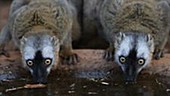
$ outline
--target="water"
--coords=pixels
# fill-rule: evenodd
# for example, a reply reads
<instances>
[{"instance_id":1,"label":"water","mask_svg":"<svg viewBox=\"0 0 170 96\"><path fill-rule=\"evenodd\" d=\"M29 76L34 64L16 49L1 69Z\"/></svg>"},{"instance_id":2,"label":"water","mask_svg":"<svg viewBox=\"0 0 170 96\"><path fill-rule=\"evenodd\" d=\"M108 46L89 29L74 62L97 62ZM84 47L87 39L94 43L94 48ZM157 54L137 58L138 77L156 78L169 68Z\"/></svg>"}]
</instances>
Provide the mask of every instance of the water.
<instances>
[{"instance_id":1,"label":"water","mask_svg":"<svg viewBox=\"0 0 170 96\"><path fill-rule=\"evenodd\" d=\"M92 76L89 76L89 72L87 72L88 76L84 76L86 72L84 72L83 71L83 76L79 76L82 74L81 72L76 73L76 76L74 73L76 72L69 72L65 73L61 72L55 72L58 74L53 74L49 76L49 83L47 87L48 88L40 89L26 89L5 93L3 92L5 89L22 86L29 82L30 82L31 78L29 77L21 78L16 80L8 81L1 82L0 91L1 91L0 95L5 96L170 96L170 94L168 91L168 86L158 81L156 77L145 74L146 75L140 75L136 84L125 84L120 74L116 75L111 75L111 72L107 78L102 79L98 79L102 76L106 76L107 75L103 73L105 72L96 71L96 74L93 70L92 75ZM97 78L92 78L95 77L95 74ZM96 75L100 74L99 75L99 76Z\"/></svg>"}]
</instances>

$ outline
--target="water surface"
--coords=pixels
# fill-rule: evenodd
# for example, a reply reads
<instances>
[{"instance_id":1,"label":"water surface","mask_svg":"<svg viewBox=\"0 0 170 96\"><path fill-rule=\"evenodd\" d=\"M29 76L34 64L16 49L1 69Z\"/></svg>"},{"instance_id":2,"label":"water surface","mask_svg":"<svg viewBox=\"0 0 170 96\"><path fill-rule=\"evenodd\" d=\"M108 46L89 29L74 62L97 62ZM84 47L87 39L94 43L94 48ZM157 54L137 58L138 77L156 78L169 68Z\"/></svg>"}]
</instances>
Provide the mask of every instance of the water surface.
<instances>
[{"instance_id":1,"label":"water surface","mask_svg":"<svg viewBox=\"0 0 170 96\"><path fill-rule=\"evenodd\" d=\"M120 74L116 75L109 73L109 76L105 77L102 77L105 79L100 79L101 77L107 75L102 72L98 71L94 72L81 72L75 74L71 72L66 73L56 72L58 74L53 74L49 76L49 83L47 88L41 89L26 89L5 93L3 92L5 89L22 86L29 82L30 82L31 78L21 78L17 80L11 81L5 81L1 82L0 91L1 91L0 95L5 96L170 96L169 90L167 85L160 82L155 76L147 75L140 75L138 79L136 84L125 84ZM86 77L85 74L86 73L88 74ZM96 76L96 78L92 78ZM79 76L82 75L83 73L83 76ZM91 73L91 76L89 75Z\"/></svg>"}]
</instances>

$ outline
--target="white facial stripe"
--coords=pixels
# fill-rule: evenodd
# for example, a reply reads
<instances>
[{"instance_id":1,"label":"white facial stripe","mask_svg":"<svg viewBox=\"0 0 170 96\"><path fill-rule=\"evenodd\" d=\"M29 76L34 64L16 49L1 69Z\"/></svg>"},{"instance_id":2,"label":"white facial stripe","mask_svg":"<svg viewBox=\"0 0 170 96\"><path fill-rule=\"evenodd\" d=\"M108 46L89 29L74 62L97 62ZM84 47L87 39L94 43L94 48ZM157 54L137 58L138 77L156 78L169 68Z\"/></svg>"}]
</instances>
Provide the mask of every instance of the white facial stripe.
<instances>
[{"instance_id":1,"label":"white facial stripe","mask_svg":"<svg viewBox=\"0 0 170 96\"><path fill-rule=\"evenodd\" d=\"M150 56L150 51L146 41L141 39L138 39L137 48L136 46L137 50L137 57L140 58L144 58L146 60L145 63L141 68L141 69L145 67L147 66L145 65L148 65L151 61L152 56Z\"/></svg>"},{"instance_id":2,"label":"white facial stripe","mask_svg":"<svg viewBox=\"0 0 170 96\"><path fill-rule=\"evenodd\" d=\"M138 39L138 43L136 48L137 50L137 57L140 58L148 58L149 56L149 52L150 54L149 49L146 42L139 40Z\"/></svg>"},{"instance_id":3,"label":"white facial stripe","mask_svg":"<svg viewBox=\"0 0 170 96\"><path fill-rule=\"evenodd\" d=\"M34 59L35 53L36 50L31 47L26 47L24 50L24 54L23 55L25 59L25 60L30 59Z\"/></svg>"},{"instance_id":4,"label":"white facial stripe","mask_svg":"<svg viewBox=\"0 0 170 96\"><path fill-rule=\"evenodd\" d=\"M116 50L115 55L115 59L117 63L121 66L123 66L119 61L119 56L123 55L124 56L128 56L131 49L132 49L133 45L132 46L133 40L131 36L130 37L128 36L127 35L121 43L119 47L120 48ZM124 70L124 69L123 68L123 70Z\"/></svg>"},{"instance_id":5,"label":"white facial stripe","mask_svg":"<svg viewBox=\"0 0 170 96\"><path fill-rule=\"evenodd\" d=\"M133 41L131 36L129 37L130 36L126 36L120 45L120 47L118 48L120 48L117 52L116 54L119 56L121 55L126 56L130 55L129 54L129 52L132 48L133 47L132 44Z\"/></svg>"},{"instance_id":6,"label":"white facial stripe","mask_svg":"<svg viewBox=\"0 0 170 96\"><path fill-rule=\"evenodd\" d=\"M52 66L52 65L47 68L47 73L49 74L51 70Z\"/></svg>"},{"instance_id":7,"label":"white facial stripe","mask_svg":"<svg viewBox=\"0 0 170 96\"><path fill-rule=\"evenodd\" d=\"M42 54L44 58L54 58L54 51L52 50L54 50L51 46L47 46L42 49Z\"/></svg>"}]
</instances>

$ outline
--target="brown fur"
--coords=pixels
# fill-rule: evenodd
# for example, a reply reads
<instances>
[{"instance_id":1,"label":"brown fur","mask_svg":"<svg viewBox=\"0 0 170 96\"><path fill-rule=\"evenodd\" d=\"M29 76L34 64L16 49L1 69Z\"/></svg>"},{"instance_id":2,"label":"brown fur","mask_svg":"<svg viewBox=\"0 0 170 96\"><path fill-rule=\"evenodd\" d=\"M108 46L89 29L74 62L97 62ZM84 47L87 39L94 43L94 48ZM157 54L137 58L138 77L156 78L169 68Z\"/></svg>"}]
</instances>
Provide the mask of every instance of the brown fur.
<instances>
[{"instance_id":1,"label":"brown fur","mask_svg":"<svg viewBox=\"0 0 170 96\"><path fill-rule=\"evenodd\" d=\"M16 46L20 48L20 44L22 37L32 35L37 33L46 31L46 33L52 36L52 35L59 39L59 43L60 43L62 48L61 53L63 55L67 57L67 56L71 56L75 53L72 53L72 39L75 40L79 38L80 36L80 27L77 18L77 11L75 7L69 2L65 0L14 0L11 6L10 14L8 22L4 28L2 30L0 37L1 38L0 43L0 47L4 47L1 45L3 45L11 39L10 37L12 37L13 41L14 41Z\"/></svg>"},{"instance_id":2,"label":"brown fur","mask_svg":"<svg viewBox=\"0 0 170 96\"><path fill-rule=\"evenodd\" d=\"M109 42L112 47L113 42L115 37L114 37L117 32L143 32L151 35L155 40L155 50L163 50L168 38L169 30L169 18L170 8L168 4L165 0L164 1L148 0L105 0L102 6L99 10L99 18L101 23L104 30L105 37Z\"/></svg>"}]
</instances>

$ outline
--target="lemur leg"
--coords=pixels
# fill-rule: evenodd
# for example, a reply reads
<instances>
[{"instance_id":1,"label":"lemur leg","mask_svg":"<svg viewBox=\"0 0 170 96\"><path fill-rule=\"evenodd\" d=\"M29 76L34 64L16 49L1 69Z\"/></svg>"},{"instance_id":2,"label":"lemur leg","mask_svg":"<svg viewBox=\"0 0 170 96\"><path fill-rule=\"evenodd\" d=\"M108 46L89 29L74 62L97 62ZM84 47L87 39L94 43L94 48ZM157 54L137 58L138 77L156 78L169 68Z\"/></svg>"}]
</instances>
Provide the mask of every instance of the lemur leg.
<instances>
[{"instance_id":1,"label":"lemur leg","mask_svg":"<svg viewBox=\"0 0 170 96\"><path fill-rule=\"evenodd\" d=\"M114 59L114 49L113 44L110 43L110 44L109 48L106 49L103 57L105 59L108 61L113 61Z\"/></svg>"},{"instance_id":2,"label":"lemur leg","mask_svg":"<svg viewBox=\"0 0 170 96\"><path fill-rule=\"evenodd\" d=\"M158 60L164 56L164 51L160 49L155 49L153 56L154 59Z\"/></svg>"},{"instance_id":3,"label":"lemur leg","mask_svg":"<svg viewBox=\"0 0 170 96\"><path fill-rule=\"evenodd\" d=\"M0 34L0 55L3 55L7 57L10 57L9 53L5 50L5 46L11 39L11 35L8 28L8 25L5 25L2 30Z\"/></svg>"},{"instance_id":4,"label":"lemur leg","mask_svg":"<svg viewBox=\"0 0 170 96\"><path fill-rule=\"evenodd\" d=\"M62 64L76 64L78 61L78 55L72 52L73 48L72 50L72 43L71 34L69 33L66 40L65 39L62 46L61 44L60 56L62 60L61 59Z\"/></svg>"},{"instance_id":5,"label":"lemur leg","mask_svg":"<svg viewBox=\"0 0 170 96\"><path fill-rule=\"evenodd\" d=\"M163 32L160 33L161 39L159 40L161 40L159 44L156 48L154 52L154 59L158 59L157 60L163 57L164 56L164 52L165 46L168 40L170 30L169 25L169 23L168 25L170 18L169 20L170 10L169 12L170 8L170 7L167 1L161 0L163 1L158 2L158 8L161 10L159 16L160 14L161 20L162 21L163 21L162 25L164 25L163 31L166 32L165 35L162 35Z\"/></svg>"},{"instance_id":6,"label":"lemur leg","mask_svg":"<svg viewBox=\"0 0 170 96\"><path fill-rule=\"evenodd\" d=\"M168 33L166 37L165 35L165 38L161 41L159 45L157 46L156 47L153 54L153 58L157 60L158 60L163 57L164 57L164 52L165 46L168 40L168 35L169 37Z\"/></svg>"},{"instance_id":7,"label":"lemur leg","mask_svg":"<svg viewBox=\"0 0 170 96\"><path fill-rule=\"evenodd\" d=\"M153 54L153 58L157 60L158 60L163 57L164 57L164 52L165 46L168 40L168 35L169 37L168 33L167 36L165 36L158 46L156 46ZM168 29L168 31L169 31L169 30Z\"/></svg>"}]
</instances>

